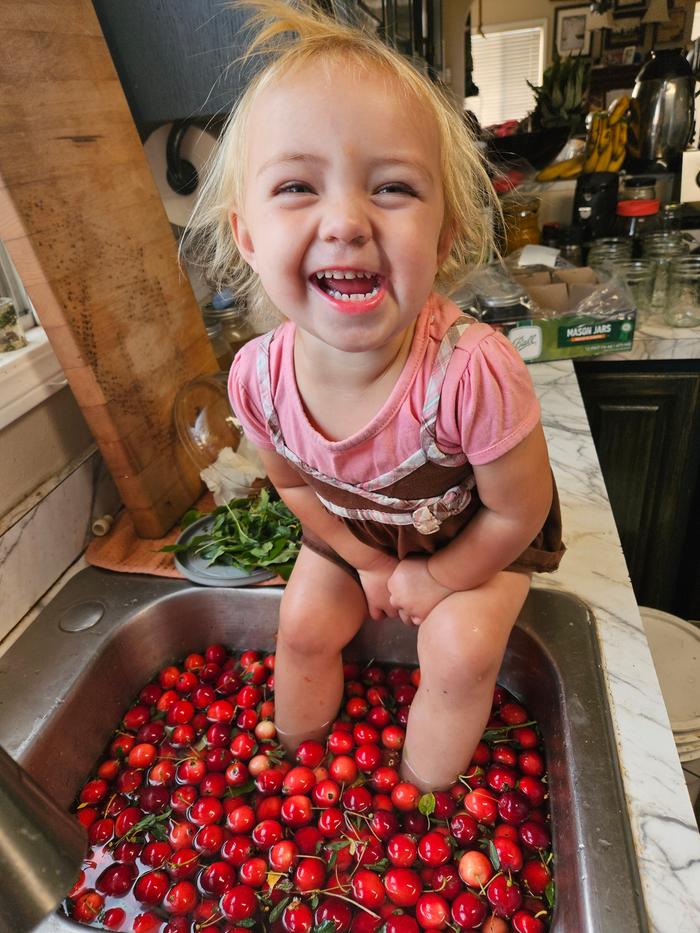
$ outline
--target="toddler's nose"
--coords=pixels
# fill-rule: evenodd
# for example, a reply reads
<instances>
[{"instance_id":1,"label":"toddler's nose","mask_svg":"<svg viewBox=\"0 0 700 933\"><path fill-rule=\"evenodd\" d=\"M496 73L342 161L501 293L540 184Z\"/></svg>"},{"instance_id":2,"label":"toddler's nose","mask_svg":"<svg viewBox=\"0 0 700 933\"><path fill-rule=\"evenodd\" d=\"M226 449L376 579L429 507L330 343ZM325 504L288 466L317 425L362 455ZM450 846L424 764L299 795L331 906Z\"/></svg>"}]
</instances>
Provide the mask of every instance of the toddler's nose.
<instances>
[{"instance_id":1,"label":"toddler's nose","mask_svg":"<svg viewBox=\"0 0 700 933\"><path fill-rule=\"evenodd\" d=\"M327 203L320 225L319 236L324 242L331 242L335 241L361 245L371 238L371 225L367 214L358 198L346 195L338 197Z\"/></svg>"}]
</instances>

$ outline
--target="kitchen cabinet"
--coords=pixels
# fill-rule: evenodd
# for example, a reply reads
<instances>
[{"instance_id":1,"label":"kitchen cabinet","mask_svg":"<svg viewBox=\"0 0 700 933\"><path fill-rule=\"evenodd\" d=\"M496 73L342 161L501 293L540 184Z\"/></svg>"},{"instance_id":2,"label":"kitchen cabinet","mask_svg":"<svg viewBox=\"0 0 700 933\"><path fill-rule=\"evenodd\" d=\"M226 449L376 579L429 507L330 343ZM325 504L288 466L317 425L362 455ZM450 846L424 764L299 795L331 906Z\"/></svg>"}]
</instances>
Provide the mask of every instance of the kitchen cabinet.
<instances>
[{"instance_id":1,"label":"kitchen cabinet","mask_svg":"<svg viewBox=\"0 0 700 933\"><path fill-rule=\"evenodd\" d=\"M115 65L133 117L142 139L160 125L177 120L207 118L228 113L245 83L246 75L235 62L244 50L244 25L247 15L240 9L216 0L104 0L93 0L95 10Z\"/></svg>"},{"instance_id":2,"label":"kitchen cabinet","mask_svg":"<svg viewBox=\"0 0 700 933\"><path fill-rule=\"evenodd\" d=\"M213 117L220 120L228 113L255 69L255 62L242 67L236 62L245 51L247 13L233 5L223 4L219 0L98 0L92 1L141 138L145 139L158 126L178 120L197 120L203 123ZM337 0L335 7L338 16L344 20L358 19L409 58L435 78L442 68L441 0Z\"/></svg>"},{"instance_id":3,"label":"kitchen cabinet","mask_svg":"<svg viewBox=\"0 0 700 933\"><path fill-rule=\"evenodd\" d=\"M700 361L578 362L575 367L593 437L637 601L688 618L700 619L700 551L698 547L698 517L700 510Z\"/></svg>"}]
</instances>

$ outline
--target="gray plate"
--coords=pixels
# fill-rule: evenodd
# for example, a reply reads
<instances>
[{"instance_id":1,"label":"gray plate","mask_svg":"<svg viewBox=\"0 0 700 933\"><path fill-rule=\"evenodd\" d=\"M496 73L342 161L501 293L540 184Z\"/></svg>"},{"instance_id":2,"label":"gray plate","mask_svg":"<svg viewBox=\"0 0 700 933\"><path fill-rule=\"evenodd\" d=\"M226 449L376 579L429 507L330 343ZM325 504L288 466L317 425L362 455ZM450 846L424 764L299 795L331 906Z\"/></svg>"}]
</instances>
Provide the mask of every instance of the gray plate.
<instances>
[{"instance_id":1,"label":"gray plate","mask_svg":"<svg viewBox=\"0 0 700 933\"><path fill-rule=\"evenodd\" d=\"M177 569L189 580L200 585L222 587L237 587L250 585L271 579L276 576L274 572L264 569L247 572L233 567L217 564L208 565L204 559L185 553L179 554L173 554ZM205 532L212 524L212 516L204 516L185 529L177 539L177 544L186 543L198 535Z\"/></svg>"}]
</instances>

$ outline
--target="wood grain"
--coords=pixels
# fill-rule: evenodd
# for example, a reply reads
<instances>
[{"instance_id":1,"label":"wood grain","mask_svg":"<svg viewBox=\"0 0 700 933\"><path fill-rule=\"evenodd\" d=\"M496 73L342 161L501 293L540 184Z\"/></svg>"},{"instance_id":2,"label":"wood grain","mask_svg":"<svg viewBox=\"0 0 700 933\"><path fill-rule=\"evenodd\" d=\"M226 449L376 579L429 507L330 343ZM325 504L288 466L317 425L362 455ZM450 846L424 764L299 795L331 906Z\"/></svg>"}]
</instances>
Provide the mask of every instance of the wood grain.
<instances>
[{"instance_id":1,"label":"wood grain","mask_svg":"<svg viewBox=\"0 0 700 933\"><path fill-rule=\"evenodd\" d=\"M0 236L15 264L141 538L159 538L167 532L201 492L199 477L179 446L172 421L172 402L179 388L198 375L218 369L189 283L179 268L173 235L90 0L47 0L23 3L0 0L0 219Z\"/></svg>"}]
</instances>

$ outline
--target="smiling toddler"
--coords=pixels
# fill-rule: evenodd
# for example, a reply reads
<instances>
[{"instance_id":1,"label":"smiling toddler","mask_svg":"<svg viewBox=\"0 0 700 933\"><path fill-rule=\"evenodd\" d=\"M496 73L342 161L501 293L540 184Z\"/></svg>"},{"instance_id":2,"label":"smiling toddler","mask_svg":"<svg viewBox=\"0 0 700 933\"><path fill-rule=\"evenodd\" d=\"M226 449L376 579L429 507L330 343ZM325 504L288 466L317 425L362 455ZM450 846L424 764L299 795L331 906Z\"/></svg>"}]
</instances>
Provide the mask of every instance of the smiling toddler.
<instances>
[{"instance_id":1,"label":"smiling toddler","mask_svg":"<svg viewBox=\"0 0 700 933\"><path fill-rule=\"evenodd\" d=\"M244 296L253 309L272 304L284 322L245 346L235 358L228 383L232 405L281 497L303 523L303 545L282 600L275 672L276 723L280 739L292 751L303 739L324 736L338 711L343 685L341 652L368 616L377 622L392 616L417 627L421 681L408 718L401 774L424 790L444 788L467 766L490 712L494 685L512 627L527 596L532 573L555 570L563 553L558 505L534 392L526 368L506 338L461 311L445 296L491 249L491 218L497 206L483 163L460 115L424 76L382 42L305 5L263 0L252 5L258 30L252 51L265 53L265 63L231 116L191 226L213 278Z\"/></svg>"}]
</instances>

